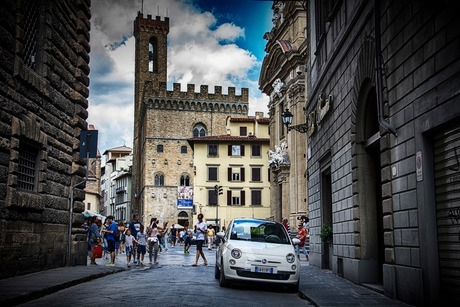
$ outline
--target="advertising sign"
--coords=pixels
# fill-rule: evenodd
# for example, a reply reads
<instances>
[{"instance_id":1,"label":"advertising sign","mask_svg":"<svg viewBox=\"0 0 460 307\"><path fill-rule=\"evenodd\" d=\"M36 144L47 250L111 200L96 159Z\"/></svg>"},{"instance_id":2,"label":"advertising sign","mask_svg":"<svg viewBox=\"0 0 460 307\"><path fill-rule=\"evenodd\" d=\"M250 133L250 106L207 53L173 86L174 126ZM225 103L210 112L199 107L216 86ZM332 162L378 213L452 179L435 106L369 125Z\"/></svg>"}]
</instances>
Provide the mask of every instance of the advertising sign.
<instances>
[{"instance_id":1,"label":"advertising sign","mask_svg":"<svg viewBox=\"0 0 460 307\"><path fill-rule=\"evenodd\" d=\"M178 208L183 209L192 209L193 207L193 187L191 186L179 186L178 189Z\"/></svg>"}]
</instances>

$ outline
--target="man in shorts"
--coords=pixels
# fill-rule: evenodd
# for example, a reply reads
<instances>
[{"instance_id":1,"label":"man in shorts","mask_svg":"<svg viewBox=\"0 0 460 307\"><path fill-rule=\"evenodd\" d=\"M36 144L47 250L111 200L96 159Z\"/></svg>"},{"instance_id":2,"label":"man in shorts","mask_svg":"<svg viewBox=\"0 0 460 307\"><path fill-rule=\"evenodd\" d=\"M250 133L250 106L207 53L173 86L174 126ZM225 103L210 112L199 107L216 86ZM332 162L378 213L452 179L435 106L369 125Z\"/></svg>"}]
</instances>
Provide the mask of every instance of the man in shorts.
<instances>
[{"instance_id":1,"label":"man in shorts","mask_svg":"<svg viewBox=\"0 0 460 307\"><path fill-rule=\"evenodd\" d=\"M117 234L118 228L117 224L114 222L114 218L113 216L109 216L108 215L107 220L109 226L107 230L102 231L107 233L107 237L108 251L110 253L111 257L111 262L105 266L115 266L115 237L113 237Z\"/></svg>"},{"instance_id":2,"label":"man in shorts","mask_svg":"<svg viewBox=\"0 0 460 307\"><path fill-rule=\"evenodd\" d=\"M203 220L203 214L200 213L198 216L198 221L194 228L194 232L196 233L196 239L197 249L196 260L194 264L191 265L193 266L197 266L200 254L204 261L203 265L206 266L207 262L206 258L202 249L202 247L205 243L205 235L207 232L207 225Z\"/></svg>"}]
</instances>

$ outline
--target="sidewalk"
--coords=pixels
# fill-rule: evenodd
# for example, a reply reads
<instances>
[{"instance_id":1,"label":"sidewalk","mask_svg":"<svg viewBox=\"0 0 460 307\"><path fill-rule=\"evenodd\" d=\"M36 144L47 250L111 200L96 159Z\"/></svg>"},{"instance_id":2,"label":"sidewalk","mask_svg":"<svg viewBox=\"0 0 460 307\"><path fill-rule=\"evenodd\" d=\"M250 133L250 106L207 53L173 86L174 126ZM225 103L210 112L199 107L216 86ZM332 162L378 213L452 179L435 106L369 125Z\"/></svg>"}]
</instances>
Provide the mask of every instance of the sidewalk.
<instances>
[{"instance_id":1,"label":"sidewalk","mask_svg":"<svg viewBox=\"0 0 460 307\"><path fill-rule=\"evenodd\" d=\"M323 270L315 266L311 266L302 260L301 273L301 277L299 290L304 297L311 303L316 306L393 306L410 306L400 301L394 300L387 297L382 294L353 283L345 279L334 274L328 270Z\"/></svg>"},{"instance_id":2,"label":"sidewalk","mask_svg":"<svg viewBox=\"0 0 460 307\"><path fill-rule=\"evenodd\" d=\"M103 259L98 259L99 266L77 266L65 267L43 271L16 277L0 280L0 306L12 306L21 304L56 292L66 288L111 274L127 270L125 266L108 267L104 265L109 261L100 261Z\"/></svg>"}]
</instances>

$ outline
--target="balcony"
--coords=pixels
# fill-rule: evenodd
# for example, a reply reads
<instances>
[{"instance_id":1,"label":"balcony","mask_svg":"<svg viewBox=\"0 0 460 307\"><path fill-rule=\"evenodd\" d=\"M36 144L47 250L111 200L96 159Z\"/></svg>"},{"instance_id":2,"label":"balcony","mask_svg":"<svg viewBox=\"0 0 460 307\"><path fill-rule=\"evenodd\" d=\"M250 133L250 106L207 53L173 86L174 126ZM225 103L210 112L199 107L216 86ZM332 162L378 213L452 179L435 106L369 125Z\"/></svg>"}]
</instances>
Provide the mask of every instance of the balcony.
<instances>
[{"instance_id":1,"label":"balcony","mask_svg":"<svg viewBox=\"0 0 460 307\"><path fill-rule=\"evenodd\" d=\"M126 186L124 187L120 187L116 188L116 192L117 194L120 193L125 193L123 192L127 191L127 187Z\"/></svg>"}]
</instances>

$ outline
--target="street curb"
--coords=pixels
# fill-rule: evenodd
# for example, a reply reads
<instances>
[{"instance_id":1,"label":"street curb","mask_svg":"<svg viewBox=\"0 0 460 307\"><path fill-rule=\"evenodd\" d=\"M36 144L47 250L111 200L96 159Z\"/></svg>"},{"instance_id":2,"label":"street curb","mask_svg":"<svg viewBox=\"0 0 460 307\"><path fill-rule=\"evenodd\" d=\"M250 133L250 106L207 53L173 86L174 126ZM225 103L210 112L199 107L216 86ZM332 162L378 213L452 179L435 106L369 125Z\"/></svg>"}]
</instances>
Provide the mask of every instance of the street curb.
<instances>
[{"instance_id":1,"label":"street curb","mask_svg":"<svg viewBox=\"0 0 460 307\"><path fill-rule=\"evenodd\" d=\"M5 299L0 299L0 306L14 306L18 305L52 294L56 292L79 284L120 272L126 271L128 269L120 267L117 267L112 270L109 270L97 273L76 278L63 283L51 286L45 288L30 292L23 293L16 296Z\"/></svg>"}]
</instances>

